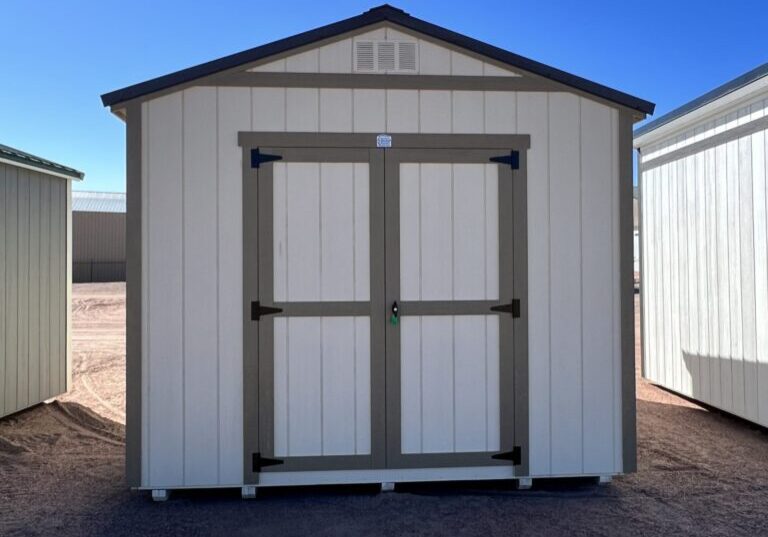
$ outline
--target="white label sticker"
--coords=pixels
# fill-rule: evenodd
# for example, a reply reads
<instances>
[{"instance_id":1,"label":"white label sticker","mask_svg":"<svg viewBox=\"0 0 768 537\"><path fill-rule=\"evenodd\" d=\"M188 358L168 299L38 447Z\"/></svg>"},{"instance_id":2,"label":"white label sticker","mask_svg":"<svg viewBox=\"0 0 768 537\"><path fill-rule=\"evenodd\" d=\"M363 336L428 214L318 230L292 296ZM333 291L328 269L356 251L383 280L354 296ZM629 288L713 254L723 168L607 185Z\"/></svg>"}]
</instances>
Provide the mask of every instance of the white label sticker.
<instances>
[{"instance_id":1,"label":"white label sticker","mask_svg":"<svg viewBox=\"0 0 768 537\"><path fill-rule=\"evenodd\" d=\"M378 148L388 148L392 147L392 136L385 134L377 135L376 142Z\"/></svg>"}]
</instances>

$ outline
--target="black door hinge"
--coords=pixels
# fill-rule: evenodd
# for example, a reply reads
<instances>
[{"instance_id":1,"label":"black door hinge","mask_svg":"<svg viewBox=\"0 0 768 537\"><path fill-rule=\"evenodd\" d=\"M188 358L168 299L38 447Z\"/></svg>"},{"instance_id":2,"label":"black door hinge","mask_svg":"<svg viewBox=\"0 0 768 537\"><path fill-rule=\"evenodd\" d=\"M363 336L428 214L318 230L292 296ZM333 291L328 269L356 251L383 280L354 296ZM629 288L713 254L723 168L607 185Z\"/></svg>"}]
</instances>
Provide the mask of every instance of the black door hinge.
<instances>
[{"instance_id":1,"label":"black door hinge","mask_svg":"<svg viewBox=\"0 0 768 537\"><path fill-rule=\"evenodd\" d=\"M519 169L519 152L512 150L508 155L504 155L496 157L491 157L490 161L502 164L506 164L510 166L513 170Z\"/></svg>"},{"instance_id":2,"label":"black door hinge","mask_svg":"<svg viewBox=\"0 0 768 537\"><path fill-rule=\"evenodd\" d=\"M282 156L278 155L265 154L260 152L259 148L251 149L251 168L259 168L262 163L272 162L273 161L282 160Z\"/></svg>"},{"instance_id":3,"label":"black door hinge","mask_svg":"<svg viewBox=\"0 0 768 537\"><path fill-rule=\"evenodd\" d=\"M284 461L279 459L270 458L262 457L260 452L252 453L252 472L260 472L262 468L269 466L279 465L284 463Z\"/></svg>"},{"instance_id":4,"label":"black door hinge","mask_svg":"<svg viewBox=\"0 0 768 537\"><path fill-rule=\"evenodd\" d=\"M512 462L512 465L516 466L521 464L522 455L520 446L514 446L512 450L507 452L503 452L492 455L491 459L502 460L508 460Z\"/></svg>"},{"instance_id":5,"label":"black door hinge","mask_svg":"<svg viewBox=\"0 0 768 537\"><path fill-rule=\"evenodd\" d=\"M521 315L521 308L519 299L512 299L511 303L502 305L494 306L490 308L493 311L505 313L510 313L513 318L519 318Z\"/></svg>"},{"instance_id":6,"label":"black door hinge","mask_svg":"<svg viewBox=\"0 0 768 537\"><path fill-rule=\"evenodd\" d=\"M253 301L251 304L251 321L259 321L262 315L269 315L279 313L284 311L280 308L266 306L262 306L259 301Z\"/></svg>"}]
</instances>

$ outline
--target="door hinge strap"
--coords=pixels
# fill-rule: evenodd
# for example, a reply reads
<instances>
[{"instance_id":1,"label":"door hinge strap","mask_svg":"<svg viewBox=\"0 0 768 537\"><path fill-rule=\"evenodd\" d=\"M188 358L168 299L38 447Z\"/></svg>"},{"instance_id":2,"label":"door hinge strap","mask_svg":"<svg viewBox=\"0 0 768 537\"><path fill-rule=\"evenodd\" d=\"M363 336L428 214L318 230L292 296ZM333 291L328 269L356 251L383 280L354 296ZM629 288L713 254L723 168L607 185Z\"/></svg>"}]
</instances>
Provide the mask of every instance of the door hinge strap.
<instances>
[{"instance_id":1,"label":"door hinge strap","mask_svg":"<svg viewBox=\"0 0 768 537\"><path fill-rule=\"evenodd\" d=\"M502 305L492 306L490 309L495 312L510 313L513 318L519 318L521 315L521 307L519 299L512 299L511 303Z\"/></svg>"},{"instance_id":2,"label":"door hinge strap","mask_svg":"<svg viewBox=\"0 0 768 537\"><path fill-rule=\"evenodd\" d=\"M512 150L508 155L504 155L496 157L491 157L490 161L502 164L506 164L510 166L513 170L519 169L519 152Z\"/></svg>"},{"instance_id":3,"label":"door hinge strap","mask_svg":"<svg viewBox=\"0 0 768 537\"><path fill-rule=\"evenodd\" d=\"M262 315L270 315L279 313L284 311L280 308L266 306L262 306L259 301L253 301L251 304L251 321L259 321Z\"/></svg>"},{"instance_id":4,"label":"door hinge strap","mask_svg":"<svg viewBox=\"0 0 768 537\"><path fill-rule=\"evenodd\" d=\"M278 155L265 154L260 152L259 148L251 149L251 168L259 168L262 163L272 162L273 161L282 160L282 156Z\"/></svg>"},{"instance_id":5,"label":"door hinge strap","mask_svg":"<svg viewBox=\"0 0 768 537\"><path fill-rule=\"evenodd\" d=\"M514 446L511 451L498 453L491 456L492 459L501 460L508 460L512 462L512 464L516 466L521 464L522 455L521 450L521 446Z\"/></svg>"},{"instance_id":6,"label":"door hinge strap","mask_svg":"<svg viewBox=\"0 0 768 537\"><path fill-rule=\"evenodd\" d=\"M260 452L252 453L252 472L260 472L262 468L269 466L279 465L284 463L284 461L279 459L270 458L262 457Z\"/></svg>"}]
</instances>

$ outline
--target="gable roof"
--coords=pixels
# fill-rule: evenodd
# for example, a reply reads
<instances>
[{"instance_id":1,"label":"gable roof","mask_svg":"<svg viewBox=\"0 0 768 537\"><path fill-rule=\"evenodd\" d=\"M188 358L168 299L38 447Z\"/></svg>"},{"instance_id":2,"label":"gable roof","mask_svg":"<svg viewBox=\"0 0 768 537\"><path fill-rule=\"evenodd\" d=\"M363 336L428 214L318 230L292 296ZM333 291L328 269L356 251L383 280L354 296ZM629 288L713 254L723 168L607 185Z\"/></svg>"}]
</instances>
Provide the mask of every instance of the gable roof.
<instances>
[{"instance_id":1,"label":"gable roof","mask_svg":"<svg viewBox=\"0 0 768 537\"><path fill-rule=\"evenodd\" d=\"M722 85L675 109L660 117L641 126L634 130L634 137L637 138L661 127L683 116L707 105L764 77L768 75L768 62Z\"/></svg>"},{"instance_id":2,"label":"gable roof","mask_svg":"<svg viewBox=\"0 0 768 537\"><path fill-rule=\"evenodd\" d=\"M38 170L44 173L52 173L58 176L79 180L84 179L84 173L75 169L48 160L2 144L0 144L0 161L4 161L20 165L27 168Z\"/></svg>"},{"instance_id":3,"label":"gable roof","mask_svg":"<svg viewBox=\"0 0 768 537\"><path fill-rule=\"evenodd\" d=\"M655 104L557 69L411 16L401 9L385 4L365 12L360 15L202 64L101 95L104 106L111 106L230 69L358 29L381 22L390 22L490 58L507 65L524 70L646 114L653 114Z\"/></svg>"}]
</instances>

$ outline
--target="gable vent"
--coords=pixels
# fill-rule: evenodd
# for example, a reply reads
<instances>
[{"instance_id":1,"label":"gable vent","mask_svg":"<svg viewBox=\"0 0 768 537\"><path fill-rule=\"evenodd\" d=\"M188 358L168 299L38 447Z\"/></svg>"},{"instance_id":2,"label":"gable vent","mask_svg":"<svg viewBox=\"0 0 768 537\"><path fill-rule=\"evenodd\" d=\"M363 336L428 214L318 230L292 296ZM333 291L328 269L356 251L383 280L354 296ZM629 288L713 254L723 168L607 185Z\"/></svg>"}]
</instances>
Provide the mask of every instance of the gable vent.
<instances>
[{"instance_id":1,"label":"gable vent","mask_svg":"<svg viewBox=\"0 0 768 537\"><path fill-rule=\"evenodd\" d=\"M354 49L355 56L354 61L356 72L410 72L415 73L417 69L417 50L415 42L388 41L356 41Z\"/></svg>"},{"instance_id":2,"label":"gable vent","mask_svg":"<svg viewBox=\"0 0 768 537\"><path fill-rule=\"evenodd\" d=\"M375 71L374 43L369 41L360 41L355 44L356 62L355 61L356 70L361 71Z\"/></svg>"}]
</instances>

